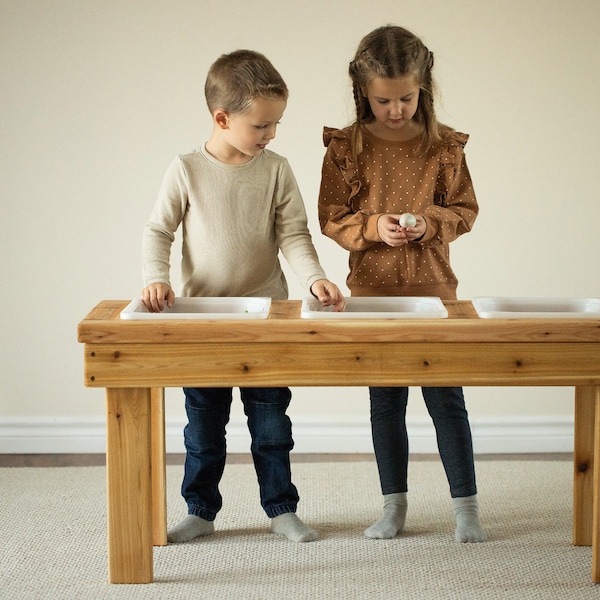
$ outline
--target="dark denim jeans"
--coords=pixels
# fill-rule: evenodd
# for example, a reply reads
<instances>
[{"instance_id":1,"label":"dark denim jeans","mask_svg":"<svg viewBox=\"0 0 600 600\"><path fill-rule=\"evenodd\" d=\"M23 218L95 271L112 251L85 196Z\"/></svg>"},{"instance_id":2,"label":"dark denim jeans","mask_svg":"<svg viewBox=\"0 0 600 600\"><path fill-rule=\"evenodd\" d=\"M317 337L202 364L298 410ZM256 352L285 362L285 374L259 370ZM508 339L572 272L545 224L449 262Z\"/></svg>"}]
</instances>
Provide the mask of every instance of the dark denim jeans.
<instances>
[{"instance_id":1,"label":"dark denim jeans","mask_svg":"<svg viewBox=\"0 0 600 600\"><path fill-rule=\"evenodd\" d=\"M186 454L182 494L188 505L188 513L212 521L222 506L222 498L218 487L223 473L226 459L226 426L229 420L232 397L232 388L184 388L188 421L184 431ZM286 413L292 395L288 388L239 388L251 437L251 451L259 484L261 505L269 518L290 512L295 512L299 498L296 487L292 484L289 454L293 447L291 423Z\"/></svg>"},{"instance_id":2,"label":"dark denim jeans","mask_svg":"<svg viewBox=\"0 0 600 600\"><path fill-rule=\"evenodd\" d=\"M477 493L471 433L462 387L422 387L424 401L435 426L438 449L446 474L450 489L451 497L467 497ZM374 388L370 390L372 436L383 494L407 492L407 480L409 445L405 419L408 399L408 387L392 387Z\"/></svg>"}]
</instances>

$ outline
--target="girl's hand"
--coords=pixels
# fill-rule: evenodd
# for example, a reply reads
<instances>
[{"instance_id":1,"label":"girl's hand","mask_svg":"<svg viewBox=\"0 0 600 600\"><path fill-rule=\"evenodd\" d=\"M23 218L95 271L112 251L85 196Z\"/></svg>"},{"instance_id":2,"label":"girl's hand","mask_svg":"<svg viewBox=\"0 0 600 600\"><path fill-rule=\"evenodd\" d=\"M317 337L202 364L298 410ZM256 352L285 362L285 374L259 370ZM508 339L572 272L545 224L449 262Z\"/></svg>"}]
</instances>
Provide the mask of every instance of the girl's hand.
<instances>
[{"instance_id":1,"label":"girl's hand","mask_svg":"<svg viewBox=\"0 0 600 600\"><path fill-rule=\"evenodd\" d=\"M310 290L313 295L325 306L333 305L336 312L340 312L344 310L346 305L346 302L338 287L327 279L321 279L314 282L311 286Z\"/></svg>"},{"instance_id":2,"label":"girl's hand","mask_svg":"<svg viewBox=\"0 0 600 600\"><path fill-rule=\"evenodd\" d=\"M140 297L143 303L150 312L162 312L165 307L165 302L167 307L172 307L175 299L175 295L171 287L164 283L152 283L142 290Z\"/></svg>"},{"instance_id":3,"label":"girl's hand","mask_svg":"<svg viewBox=\"0 0 600 600\"><path fill-rule=\"evenodd\" d=\"M398 247L421 238L425 234L427 226L424 218L420 215L414 215L417 221L414 227L404 227L399 224L400 214L381 214L377 223L377 230L379 236L383 242L392 247Z\"/></svg>"}]
</instances>

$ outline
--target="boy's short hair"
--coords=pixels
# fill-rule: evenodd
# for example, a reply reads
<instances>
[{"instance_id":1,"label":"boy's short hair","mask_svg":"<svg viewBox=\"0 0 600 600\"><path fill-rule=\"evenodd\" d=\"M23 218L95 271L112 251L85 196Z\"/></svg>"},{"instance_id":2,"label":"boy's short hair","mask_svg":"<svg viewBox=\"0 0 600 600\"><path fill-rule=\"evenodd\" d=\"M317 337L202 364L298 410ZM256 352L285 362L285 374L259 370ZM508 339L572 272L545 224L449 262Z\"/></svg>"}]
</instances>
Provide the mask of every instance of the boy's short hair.
<instances>
[{"instance_id":1,"label":"boy's short hair","mask_svg":"<svg viewBox=\"0 0 600 600\"><path fill-rule=\"evenodd\" d=\"M231 53L221 55L213 64L209 70L205 85L205 95L208 107L211 114L217 109L222 109L232 114L246 112L255 98L278 99L288 99L288 89L282 77L267 58L263 55L257 52L249 50L238 50Z\"/></svg>"}]
</instances>

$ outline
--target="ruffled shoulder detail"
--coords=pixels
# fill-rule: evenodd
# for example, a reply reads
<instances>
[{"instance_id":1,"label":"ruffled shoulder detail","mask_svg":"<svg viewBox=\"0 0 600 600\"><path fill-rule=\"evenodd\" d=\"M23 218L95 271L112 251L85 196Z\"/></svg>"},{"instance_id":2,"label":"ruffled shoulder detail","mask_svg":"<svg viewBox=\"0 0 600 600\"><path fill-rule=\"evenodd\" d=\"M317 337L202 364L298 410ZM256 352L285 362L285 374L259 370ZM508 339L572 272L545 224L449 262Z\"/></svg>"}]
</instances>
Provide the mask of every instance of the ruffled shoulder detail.
<instances>
[{"instance_id":1,"label":"ruffled shoulder detail","mask_svg":"<svg viewBox=\"0 0 600 600\"><path fill-rule=\"evenodd\" d=\"M323 132L323 141L325 146L328 147L332 139L344 139L350 142L352 133L351 132L351 127L340 129L328 127L324 127Z\"/></svg>"},{"instance_id":2,"label":"ruffled shoulder detail","mask_svg":"<svg viewBox=\"0 0 600 600\"><path fill-rule=\"evenodd\" d=\"M439 128L442 139L439 160L440 161L435 196L435 203L441 206L445 206L447 196L463 161L464 152L464 148L469 138L467 134L453 130L449 127L443 125Z\"/></svg>"},{"instance_id":3,"label":"ruffled shoulder detail","mask_svg":"<svg viewBox=\"0 0 600 600\"><path fill-rule=\"evenodd\" d=\"M324 127L323 134L324 145L328 148L328 153L339 169L345 182L350 189L348 199L353 206L352 201L357 195L361 187L356 159L352 155L351 145L352 131L353 126L342 129L337 129L328 127Z\"/></svg>"},{"instance_id":4,"label":"ruffled shoulder detail","mask_svg":"<svg viewBox=\"0 0 600 600\"><path fill-rule=\"evenodd\" d=\"M456 131L445 126L442 126L440 131L442 138L441 145L441 160L444 165L461 163L465 146L469 138L469 135Z\"/></svg>"}]
</instances>

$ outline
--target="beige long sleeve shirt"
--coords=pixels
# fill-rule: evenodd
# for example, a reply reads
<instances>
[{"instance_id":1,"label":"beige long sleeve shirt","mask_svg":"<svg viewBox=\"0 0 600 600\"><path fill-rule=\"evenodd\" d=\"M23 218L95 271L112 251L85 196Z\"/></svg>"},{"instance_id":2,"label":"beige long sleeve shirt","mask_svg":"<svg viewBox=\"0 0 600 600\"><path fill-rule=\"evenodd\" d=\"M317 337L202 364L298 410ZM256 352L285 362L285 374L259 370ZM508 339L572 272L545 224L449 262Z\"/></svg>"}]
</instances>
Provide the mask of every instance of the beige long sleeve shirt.
<instances>
[{"instance_id":1,"label":"beige long sleeve shirt","mask_svg":"<svg viewBox=\"0 0 600 600\"><path fill-rule=\"evenodd\" d=\"M325 278L309 233L305 209L299 189L287 160L273 152L266 150L243 165L230 165L222 163L213 157L202 147L192 153L176 157L166 172L152 214L144 229L142 249L144 286L157 282L170 283L170 253L177 229L182 226L182 255L181 260L182 296L264 296L280 299L287 299L288 289L278 256L280 250L307 290L316 280Z\"/></svg>"}]
</instances>

